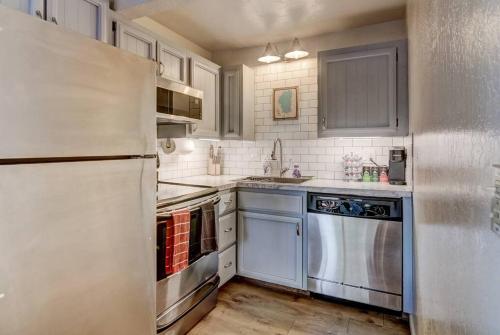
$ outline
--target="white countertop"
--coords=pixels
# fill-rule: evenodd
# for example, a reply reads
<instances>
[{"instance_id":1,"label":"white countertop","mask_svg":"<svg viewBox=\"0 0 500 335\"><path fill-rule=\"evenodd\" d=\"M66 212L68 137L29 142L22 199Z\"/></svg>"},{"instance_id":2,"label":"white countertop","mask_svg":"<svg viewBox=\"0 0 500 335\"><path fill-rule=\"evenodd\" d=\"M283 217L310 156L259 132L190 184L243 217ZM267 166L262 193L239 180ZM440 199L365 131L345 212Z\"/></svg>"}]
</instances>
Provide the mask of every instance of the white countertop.
<instances>
[{"instance_id":1,"label":"white countertop","mask_svg":"<svg viewBox=\"0 0 500 335\"><path fill-rule=\"evenodd\" d=\"M412 193L412 187L409 185L391 185L387 183L365 182L347 182L339 180L323 179L313 179L300 184L290 184L266 182L242 181L247 176L233 175L223 175L219 176L199 175L201 176L186 177L171 179L167 181L192 185L199 185L216 187L220 190L224 190L237 187L261 188L270 189L290 190L325 193L352 194L370 196L410 197Z\"/></svg>"}]
</instances>

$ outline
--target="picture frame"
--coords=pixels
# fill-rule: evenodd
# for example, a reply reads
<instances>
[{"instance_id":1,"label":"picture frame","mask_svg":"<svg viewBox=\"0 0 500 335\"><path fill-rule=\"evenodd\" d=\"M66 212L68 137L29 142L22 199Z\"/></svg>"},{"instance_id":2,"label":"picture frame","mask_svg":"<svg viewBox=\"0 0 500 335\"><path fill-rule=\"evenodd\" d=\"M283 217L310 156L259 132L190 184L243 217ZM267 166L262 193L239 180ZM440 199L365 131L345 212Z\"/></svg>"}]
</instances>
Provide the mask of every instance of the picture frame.
<instances>
[{"instance_id":1,"label":"picture frame","mask_svg":"<svg viewBox=\"0 0 500 335\"><path fill-rule=\"evenodd\" d=\"M272 103L273 107L273 120L289 120L298 119L298 93L298 86L294 86L292 87L274 88L273 91Z\"/></svg>"}]
</instances>

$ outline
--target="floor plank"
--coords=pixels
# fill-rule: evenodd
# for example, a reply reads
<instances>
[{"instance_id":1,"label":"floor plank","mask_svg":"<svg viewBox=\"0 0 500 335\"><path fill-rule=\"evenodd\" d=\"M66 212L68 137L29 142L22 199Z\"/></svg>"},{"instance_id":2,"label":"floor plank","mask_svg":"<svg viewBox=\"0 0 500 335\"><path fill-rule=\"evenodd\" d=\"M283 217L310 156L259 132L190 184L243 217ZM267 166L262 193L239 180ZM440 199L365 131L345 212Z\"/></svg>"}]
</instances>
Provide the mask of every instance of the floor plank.
<instances>
[{"instance_id":1,"label":"floor plank","mask_svg":"<svg viewBox=\"0 0 500 335\"><path fill-rule=\"evenodd\" d=\"M247 335L267 334L282 335L318 335L322 334L343 335L410 335L407 323L395 317L372 311L364 310L353 307L312 298L294 293L282 292L243 281L233 280L226 284L220 291L216 308L213 310L190 331L188 335L230 335L234 334Z\"/></svg>"}]
</instances>

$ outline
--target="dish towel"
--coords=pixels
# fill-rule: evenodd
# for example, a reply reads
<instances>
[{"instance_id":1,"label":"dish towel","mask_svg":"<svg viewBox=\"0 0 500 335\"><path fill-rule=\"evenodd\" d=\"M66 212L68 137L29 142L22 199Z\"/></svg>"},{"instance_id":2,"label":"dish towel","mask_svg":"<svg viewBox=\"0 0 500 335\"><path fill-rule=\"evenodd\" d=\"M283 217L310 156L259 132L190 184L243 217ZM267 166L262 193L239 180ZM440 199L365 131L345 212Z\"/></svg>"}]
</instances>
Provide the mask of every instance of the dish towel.
<instances>
[{"instance_id":1,"label":"dish towel","mask_svg":"<svg viewBox=\"0 0 500 335\"><path fill-rule=\"evenodd\" d=\"M190 223L190 211L186 209L182 210L176 211L172 214L173 228L173 241L172 264L172 273L178 272L184 269L188 266L189 256L189 245Z\"/></svg>"},{"instance_id":2,"label":"dish towel","mask_svg":"<svg viewBox=\"0 0 500 335\"><path fill-rule=\"evenodd\" d=\"M172 218L168 218L170 219L165 220L164 235L165 242L164 243L165 261L164 265L165 273L165 277L173 273L173 262L174 240L174 223Z\"/></svg>"},{"instance_id":3,"label":"dish towel","mask_svg":"<svg viewBox=\"0 0 500 335\"><path fill-rule=\"evenodd\" d=\"M215 223L215 217L214 206L212 202L205 204L201 205L202 215L201 238L201 253L203 254L217 250L216 230Z\"/></svg>"}]
</instances>

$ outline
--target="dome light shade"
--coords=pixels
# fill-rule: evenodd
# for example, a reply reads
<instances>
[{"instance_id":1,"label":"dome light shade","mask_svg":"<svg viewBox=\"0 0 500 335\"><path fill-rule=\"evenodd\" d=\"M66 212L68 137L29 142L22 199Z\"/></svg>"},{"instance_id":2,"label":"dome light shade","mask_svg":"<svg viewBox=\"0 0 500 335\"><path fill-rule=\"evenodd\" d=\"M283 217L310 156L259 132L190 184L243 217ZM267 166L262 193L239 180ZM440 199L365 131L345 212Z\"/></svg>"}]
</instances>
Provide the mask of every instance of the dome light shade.
<instances>
[{"instance_id":1,"label":"dome light shade","mask_svg":"<svg viewBox=\"0 0 500 335\"><path fill-rule=\"evenodd\" d=\"M258 61L266 63L270 63L275 62L280 60L281 58L278 54L277 50L276 49L272 47L271 43L267 43L264 53L261 57L258 58Z\"/></svg>"},{"instance_id":2,"label":"dome light shade","mask_svg":"<svg viewBox=\"0 0 500 335\"><path fill-rule=\"evenodd\" d=\"M293 59L299 59L307 56L309 53L303 49L300 43L298 38L294 38L292 45L290 49L285 55L286 58Z\"/></svg>"}]
</instances>

